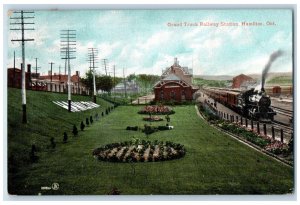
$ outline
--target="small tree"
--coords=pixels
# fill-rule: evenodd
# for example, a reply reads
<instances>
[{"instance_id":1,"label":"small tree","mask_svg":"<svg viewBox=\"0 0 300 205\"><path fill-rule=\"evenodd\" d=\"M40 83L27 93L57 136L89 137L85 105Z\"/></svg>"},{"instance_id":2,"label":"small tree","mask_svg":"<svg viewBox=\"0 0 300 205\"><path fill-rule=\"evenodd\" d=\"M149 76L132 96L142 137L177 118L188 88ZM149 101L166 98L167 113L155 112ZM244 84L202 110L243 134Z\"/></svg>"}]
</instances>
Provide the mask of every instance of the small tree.
<instances>
[{"instance_id":1,"label":"small tree","mask_svg":"<svg viewBox=\"0 0 300 205\"><path fill-rule=\"evenodd\" d=\"M63 143L67 143L68 137L66 132L64 132L63 137Z\"/></svg>"},{"instance_id":2,"label":"small tree","mask_svg":"<svg viewBox=\"0 0 300 205\"><path fill-rule=\"evenodd\" d=\"M93 122L93 118L94 117L90 116L90 121L91 125Z\"/></svg>"},{"instance_id":3,"label":"small tree","mask_svg":"<svg viewBox=\"0 0 300 205\"><path fill-rule=\"evenodd\" d=\"M106 109L105 113L106 111L106 115L108 115L108 109Z\"/></svg>"},{"instance_id":4,"label":"small tree","mask_svg":"<svg viewBox=\"0 0 300 205\"><path fill-rule=\"evenodd\" d=\"M86 125L89 126L89 118L86 118Z\"/></svg>"},{"instance_id":5,"label":"small tree","mask_svg":"<svg viewBox=\"0 0 300 205\"><path fill-rule=\"evenodd\" d=\"M81 131L83 131L85 127L84 123L83 122L82 120L80 126Z\"/></svg>"},{"instance_id":6,"label":"small tree","mask_svg":"<svg viewBox=\"0 0 300 205\"><path fill-rule=\"evenodd\" d=\"M73 129L72 134L73 132L74 136L77 136L78 134L78 130L76 126L77 125L73 125Z\"/></svg>"},{"instance_id":7,"label":"small tree","mask_svg":"<svg viewBox=\"0 0 300 205\"><path fill-rule=\"evenodd\" d=\"M104 114L103 111L101 115L102 115L103 118Z\"/></svg>"}]
</instances>

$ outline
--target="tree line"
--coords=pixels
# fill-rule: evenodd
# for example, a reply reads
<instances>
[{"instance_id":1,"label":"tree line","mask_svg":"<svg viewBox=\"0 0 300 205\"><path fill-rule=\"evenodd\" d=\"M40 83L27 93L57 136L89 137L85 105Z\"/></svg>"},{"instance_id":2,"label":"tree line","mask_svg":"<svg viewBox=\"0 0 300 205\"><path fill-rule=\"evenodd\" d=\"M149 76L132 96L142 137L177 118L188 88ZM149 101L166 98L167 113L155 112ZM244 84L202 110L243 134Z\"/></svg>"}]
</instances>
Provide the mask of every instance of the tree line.
<instances>
[{"instance_id":1,"label":"tree line","mask_svg":"<svg viewBox=\"0 0 300 205\"><path fill-rule=\"evenodd\" d=\"M160 81L160 76L156 75L138 74L139 75L133 74L131 74L125 78L126 81L130 82L135 81L138 86L139 86L141 93L148 93L152 92L152 89L156 82ZM124 78L118 77L114 77L107 75L102 75L96 74L95 76L96 86L97 90L101 90L104 92L111 93L111 92L116 85L122 82L124 82ZM93 75L91 71L88 71L83 78L80 79L83 84L85 84L90 91L91 94L93 90Z\"/></svg>"}]
</instances>

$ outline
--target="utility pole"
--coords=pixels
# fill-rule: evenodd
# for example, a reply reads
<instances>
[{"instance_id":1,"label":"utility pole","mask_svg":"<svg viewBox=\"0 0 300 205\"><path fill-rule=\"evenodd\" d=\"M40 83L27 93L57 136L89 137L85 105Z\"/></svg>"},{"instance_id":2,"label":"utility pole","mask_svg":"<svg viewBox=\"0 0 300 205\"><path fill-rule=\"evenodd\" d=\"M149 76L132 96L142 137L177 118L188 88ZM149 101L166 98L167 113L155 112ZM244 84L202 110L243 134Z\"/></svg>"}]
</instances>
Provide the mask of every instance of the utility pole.
<instances>
[{"instance_id":1,"label":"utility pole","mask_svg":"<svg viewBox=\"0 0 300 205\"><path fill-rule=\"evenodd\" d=\"M95 64L98 59L98 50L95 48L88 48L89 53L88 54L90 61L91 68L93 68L93 102L96 103L96 97L97 93L96 86L95 76L96 72L95 73L95 68L98 68L95 65Z\"/></svg>"},{"instance_id":2,"label":"utility pole","mask_svg":"<svg viewBox=\"0 0 300 205\"><path fill-rule=\"evenodd\" d=\"M90 93L88 94L92 95L92 85L93 81L92 83L93 79L89 76L92 74L91 67L92 69L92 56L89 55L89 52L88 55L88 59L87 60L89 64L89 72L88 79L89 91Z\"/></svg>"},{"instance_id":3,"label":"utility pole","mask_svg":"<svg viewBox=\"0 0 300 205\"><path fill-rule=\"evenodd\" d=\"M113 79L113 86L114 96L115 94L115 64L113 67L114 78Z\"/></svg>"},{"instance_id":4,"label":"utility pole","mask_svg":"<svg viewBox=\"0 0 300 205\"><path fill-rule=\"evenodd\" d=\"M105 72L106 77L107 75L107 59L102 59L103 61Z\"/></svg>"},{"instance_id":5,"label":"utility pole","mask_svg":"<svg viewBox=\"0 0 300 205\"><path fill-rule=\"evenodd\" d=\"M31 15L35 13L31 11L26 11L20 10L22 11L16 11L12 13L15 14L15 17L11 17L10 19L15 21L9 24L12 25L19 26L16 28L12 28L9 30L17 31L21 31L21 39L14 39L10 40L13 42L15 41L22 42L22 87L21 91L22 99L22 113L23 111L22 121L23 123L27 123L26 103L26 88L25 61L25 42L28 41L34 41L34 39L26 39L25 36L25 31L30 30L34 30L34 28L25 28L26 25L32 25L35 23L31 22L25 22L27 18L28 19L32 19L35 17L33 16L28 16L26 15Z\"/></svg>"},{"instance_id":6,"label":"utility pole","mask_svg":"<svg viewBox=\"0 0 300 205\"><path fill-rule=\"evenodd\" d=\"M59 64L59 92L61 92L61 66Z\"/></svg>"},{"instance_id":7,"label":"utility pole","mask_svg":"<svg viewBox=\"0 0 300 205\"><path fill-rule=\"evenodd\" d=\"M50 76L50 83L51 93L52 91L52 65L55 63L51 62L49 63L51 67Z\"/></svg>"},{"instance_id":8,"label":"utility pole","mask_svg":"<svg viewBox=\"0 0 300 205\"><path fill-rule=\"evenodd\" d=\"M36 63L35 70L36 81L35 86L35 87L37 91L38 81L38 77L37 72L38 68L41 68L37 66L37 59L39 58L35 58Z\"/></svg>"},{"instance_id":9,"label":"utility pole","mask_svg":"<svg viewBox=\"0 0 300 205\"><path fill-rule=\"evenodd\" d=\"M124 93L126 99L127 97L127 88L125 76L125 71L123 66L123 74L124 88Z\"/></svg>"},{"instance_id":10,"label":"utility pole","mask_svg":"<svg viewBox=\"0 0 300 205\"><path fill-rule=\"evenodd\" d=\"M60 36L61 40L61 59L64 59L65 61L65 72L68 67L68 111L71 112L71 71L70 60L72 59L76 59L75 52L76 54L76 30L61 30Z\"/></svg>"}]
</instances>

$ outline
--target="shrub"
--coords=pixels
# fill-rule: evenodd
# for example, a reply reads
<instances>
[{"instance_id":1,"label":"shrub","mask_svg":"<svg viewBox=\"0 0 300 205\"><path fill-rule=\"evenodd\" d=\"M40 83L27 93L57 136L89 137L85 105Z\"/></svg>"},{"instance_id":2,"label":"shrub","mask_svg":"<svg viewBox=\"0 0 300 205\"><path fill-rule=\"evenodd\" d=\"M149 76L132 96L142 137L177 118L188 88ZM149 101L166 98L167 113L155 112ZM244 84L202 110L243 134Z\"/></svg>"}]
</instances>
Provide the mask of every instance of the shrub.
<instances>
[{"instance_id":1,"label":"shrub","mask_svg":"<svg viewBox=\"0 0 300 205\"><path fill-rule=\"evenodd\" d=\"M78 135L78 131L76 125L73 125L73 129L72 134L73 132L74 136L77 136Z\"/></svg>"},{"instance_id":2,"label":"shrub","mask_svg":"<svg viewBox=\"0 0 300 205\"><path fill-rule=\"evenodd\" d=\"M93 122L93 118L94 117L90 116L90 121L91 125Z\"/></svg>"},{"instance_id":3,"label":"shrub","mask_svg":"<svg viewBox=\"0 0 300 205\"><path fill-rule=\"evenodd\" d=\"M84 123L83 122L82 120L80 126L81 131L83 131L85 127Z\"/></svg>"},{"instance_id":4,"label":"shrub","mask_svg":"<svg viewBox=\"0 0 300 205\"><path fill-rule=\"evenodd\" d=\"M157 129L162 131L165 130L169 130L169 127L167 126L158 126Z\"/></svg>"},{"instance_id":5,"label":"shrub","mask_svg":"<svg viewBox=\"0 0 300 205\"><path fill-rule=\"evenodd\" d=\"M86 125L89 126L89 118L86 118Z\"/></svg>"},{"instance_id":6,"label":"shrub","mask_svg":"<svg viewBox=\"0 0 300 205\"><path fill-rule=\"evenodd\" d=\"M138 131L138 126L133 126L135 127L129 126L128 127L127 125L126 130L129 130Z\"/></svg>"}]
</instances>

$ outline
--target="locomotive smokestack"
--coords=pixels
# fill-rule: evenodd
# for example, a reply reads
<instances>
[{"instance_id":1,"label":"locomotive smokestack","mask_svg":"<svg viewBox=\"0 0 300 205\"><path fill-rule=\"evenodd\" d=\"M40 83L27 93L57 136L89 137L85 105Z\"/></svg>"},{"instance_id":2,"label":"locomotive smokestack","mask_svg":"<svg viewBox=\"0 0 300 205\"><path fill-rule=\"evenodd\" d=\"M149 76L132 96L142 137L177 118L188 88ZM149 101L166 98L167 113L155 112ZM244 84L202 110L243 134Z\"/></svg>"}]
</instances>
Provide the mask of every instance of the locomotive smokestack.
<instances>
[{"instance_id":1,"label":"locomotive smokestack","mask_svg":"<svg viewBox=\"0 0 300 205\"><path fill-rule=\"evenodd\" d=\"M273 52L270 56L268 63L266 64L262 73L262 80L261 87L261 91L265 91L264 88L265 81L270 68L273 62L284 53L280 50Z\"/></svg>"}]
</instances>

